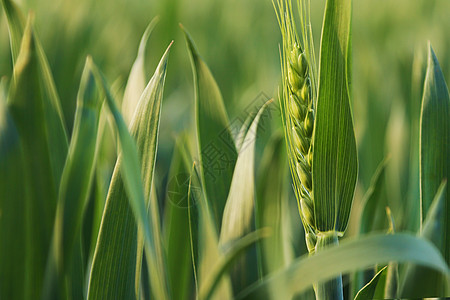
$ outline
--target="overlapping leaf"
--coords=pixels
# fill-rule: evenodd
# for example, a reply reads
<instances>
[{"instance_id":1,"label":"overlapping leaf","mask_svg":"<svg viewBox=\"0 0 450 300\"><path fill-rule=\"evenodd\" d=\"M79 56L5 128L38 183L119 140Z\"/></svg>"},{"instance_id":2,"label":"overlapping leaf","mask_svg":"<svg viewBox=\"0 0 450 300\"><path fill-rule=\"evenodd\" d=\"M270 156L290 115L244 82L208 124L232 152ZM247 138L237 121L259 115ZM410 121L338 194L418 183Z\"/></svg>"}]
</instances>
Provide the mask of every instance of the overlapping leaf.
<instances>
[{"instance_id":1,"label":"overlapping leaf","mask_svg":"<svg viewBox=\"0 0 450 300\"><path fill-rule=\"evenodd\" d=\"M130 124L134 113L135 113L140 97L145 88L146 82L147 82L145 74L145 57L147 45L149 37L156 25L158 21L158 17L155 17L149 24L146 29L142 37L139 45L138 54L130 72L127 84L126 86L122 103L122 114L127 124Z\"/></svg>"},{"instance_id":2,"label":"overlapping leaf","mask_svg":"<svg viewBox=\"0 0 450 300\"><path fill-rule=\"evenodd\" d=\"M18 294L25 293L26 297L39 297L41 293L45 266L49 248L57 200L57 192L63 167L67 152L67 139L59 103L45 56L33 29L30 18L25 28L19 54L14 67L14 76L7 103L8 111L17 131L21 149L11 154L11 161L17 160L14 156L21 154L22 165L17 161L17 168L9 170L10 174L4 174L17 181L7 183L23 190L17 194L7 193L3 201L9 205L16 200L16 210L3 212L16 218L16 223L22 223L25 227L24 235L26 239L22 245L25 249L26 264L24 269L13 272L18 276L24 276L23 286L9 286ZM19 20L9 19L9 24L11 28L20 24ZM14 9L13 5L3 2L5 9ZM9 11L7 15L18 16L18 11ZM12 44L17 42L15 37ZM9 255L5 254L7 260Z\"/></svg>"},{"instance_id":3,"label":"overlapping leaf","mask_svg":"<svg viewBox=\"0 0 450 300\"><path fill-rule=\"evenodd\" d=\"M214 221L218 229L221 222L222 216L229 190L237 157L236 147L229 128L229 122L221 94L218 86L205 62L201 58L189 34L185 31L186 40L191 58L194 81L197 130L198 150L200 162L200 172L207 200L213 212Z\"/></svg>"},{"instance_id":4,"label":"overlapping leaf","mask_svg":"<svg viewBox=\"0 0 450 300\"><path fill-rule=\"evenodd\" d=\"M368 236L355 240L342 242L339 246L324 250L306 258L302 257L293 262L290 266L266 278L261 282L250 288L244 293L240 295L239 299L268 299L284 295L283 299L304 291L313 284L332 278L339 274L381 263L386 263L391 261L404 262L412 262L433 268L450 277L450 271L439 251L429 241L406 234L397 234L391 235L377 234ZM281 286L285 290L280 290Z\"/></svg>"},{"instance_id":5,"label":"overlapping leaf","mask_svg":"<svg viewBox=\"0 0 450 300\"><path fill-rule=\"evenodd\" d=\"M167 256L167 264L169 276L172 288L172 298L181 300L189 298L192 273L191 244L189 228L189 210L187 198L188 197L190 173L189 165L190 163L186 147L187 136L183 135L177 139L169 173L168 190L166 204L164 225L164 233ZM191 185L191 199L193 194L198 194L197 187Z\"/></svg>"},{"instance_id":6,"label":"overlapping leaf","mask_svg":"<svg viewBox=\"0 0 450 300\"><path fill-rule=\"evenodd\" d=\"M406 268L405 273L400 290L400 297L422 297L445 296L450 296L450 282L449 278L436 271L425 266L415 265L410 264ZM444 249L446 239L445 232L445 217L446 213L445 209L446 193L446 184L444 181L439 188L431 206L428 211L428 214L425 220L422 232L418 235L429 240L439 249Z\"/></svg>"},{"instance_id":7,"label":"overlapping leaf","mask_svg":"<svg viewBox=\"0 0 450 300\"><path fill-rule=\"evenodd\" d=\"M132 298L137 297L136 282L140 277L136 272L138 245L137 224L142 229L144 238L145 252L153 295L159 299L168 299L169 295L163 258L158 255L159 228L155 228L153 222L149 221L146 204L151 192L158 137L159 123L163 89L165 78L169 47L162 58L152 78L144 91L138 104L137 111L131 123L131 130L132 138L122 117L117 109L113 98L107 87L105 80L97 70L97 76L102 82L108 106L113 116L119 136L121 153L117 161L110 187L94 258L89 289L89 298L106 297ZM159 213L151 209L150 215Z\"/></svg>"}]
</instances>

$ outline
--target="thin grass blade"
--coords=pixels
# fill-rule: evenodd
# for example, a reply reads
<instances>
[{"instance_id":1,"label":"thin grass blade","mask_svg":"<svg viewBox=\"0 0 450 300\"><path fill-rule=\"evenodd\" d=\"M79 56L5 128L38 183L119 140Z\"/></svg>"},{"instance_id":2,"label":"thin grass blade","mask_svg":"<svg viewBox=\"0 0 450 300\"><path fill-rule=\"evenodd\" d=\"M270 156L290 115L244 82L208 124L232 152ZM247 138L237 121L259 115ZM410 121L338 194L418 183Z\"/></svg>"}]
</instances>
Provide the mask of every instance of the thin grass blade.
<instances>
[{"instance_id":1,"label":"thin grass blade","mask_svg":"<svg viewBox=\"0 0 450 300\"><path fill-rule=\"evenodd\" d=\"M369 300L374 299L374 297L377 287L379 281L386 272L387 267L383 267L373 278L373 279L360 290L355 297L354 300Z\"/></svg>"},{"instance_id":2,"label":"thin grass blade","mask_svg":"<svg viewBox=\"0 0 450 300\"><path fill-rule=\"evenodd\" d=\"M150 197L156 154L162 96L169 50L169 46L162 58L152 78L144 91L131 124L130 134L110 92L103 76L96 68L95 73L103 88L108 106L112 114L118 132L121 152L117 161L112 180L105 209L92 267L88 298L93 299L100 297L134 298L138 296L136 280L141 277L136 274L137 254L137 224L142 229L144 237L145 251L153 295L158 299L169 299L169 291L164 266L164 259L158 256L157 234L158 228L154 227L147 214L147 201ZM117 264L117 260L121 260L121 264ZM158 213L150 211L151 215Z\"/></svg>"},{"instance_id":3,"label":"thin grass blade","mask_svg":"<svg viewBox=\"0 0 450 300\"><path fill-rule=\"evenodd\" d=\"M10 42L13 65L15 65L17 58L19 54L24 30L25 26L26 20L24 16L20 10L15 2L8 0L2 0L2 6L3 6L8 23L8 27L10 38L11 44Z\"/></svg>"},{"instance_id":4,"label":"thin grass blade","mask_svg":"<svg viewBox=\"0 0 450 300\"><path fill-rule=\"evenodd\" d=\"M268 100L259 110L246 134L238 156L229 193L223 215L219 241L221 245L225 244L241 237L250 232L252 219L254 212L254 192L255 188L254 177L254 166L255 144L257 136L258 124L260 118L264 110L273 100Z\"/></svg>"},{"instance_id":5,"label":"thin grass blade","mask_svg":"<svg viewBox=\"0 0 450 300\"><path fill-rule=\"evenodd\" d=\"M25 246L28 242L28 238L29 226L26 222L26 209L29 204L29 198L27 194L27 185L23 185L24 161L19 134L6 102L6 82L3 78L0 85L0 240L3 241L0 245L0 299L24 299L29 296L31 291L24 290L24 286L30 287L30 283L26 281L27 272L26 274L27 263L24 258L29 255Z\"/></svg>"},{"instance_id":6,"label":"thin grass blade","mask_svg":"<svg viewBox=\"0 0 450 300\"><path fill-rule=\"evenodd\" d=\"M436 56L430 44L429 46L428 53L428 63L423 92L422 105L420 121L420 180L421 222L424 222L425 216L427 216L434 198L442 181L449 178L450 172L450 98L448 89L443 74ZM444 240L441 251L449 265L450 261L450 189L447 188L444 196L445 200L443 206L444 217L443 232Z\"/></svg>"},{"instance_id":7,"label":"thin grass blade","mask_svg":"<svg viewBox=\"0 0 450 300\"><path fill-rule=\"evenodd\" d=\"M148 40L151 34L159 20L159 17L154 17L147 27L142 37L140 42L137 56L134 62L128 78L127 84L125 88L122 104L122 114L127 124L129 125L132 119L135 112L140 98L147 82L145 72L145 57Z\"/></svg>"},{"instance_id":8,"label":"thin grass blade","mask_svg":"<svg viewBox=\"0 0 450 300\"><path fill-rule=\"evenodd\" d=\"M435 297L450 296L450 279L435 270L422 266L409 264L406 268L400 292L400 297ZM445 245L446 236L445 235L445 217L446 213L445 209L446 193L446 182L443 182L440 186L431 206L428 211L428 215L424 222L423 229L419 236L425 238L433 243L441 252Z\"/></svg>"},{"instance_id":9,"label":"thin grass blade","mask_svg":"<svg viewBox=\"0 0 450 300\"><path fill-rule=\"evenodd\" d=\"M177 139L169 173L164 224L164 236L167 259L168 272L173 292L173 299L188 300L191 293L190 288L192 281L192 273L191 244L189 228L189 208L188 198L190 175L190 161L188 152L186 148L187 136L183 134ZM191 193L199 191L194 191L191 184ZM193 188L198 190L198 187Z\"/></svg>"},{"instance_id":10,"label":"thin grass blade","mask_svg":"<svg viewBox=\"0 0 450 300\"><path fill-rule=\"evenodd\" d=\"M228 250L224 254L219 261L218 260L212 268L211 275L200 285L199 294L199 299L211 299L213 294L221 279L221 278L232 265L238 257L244 253L251 246L260 240L269 236L271 232L269 228L263 228L248 234L241 238L232 242Z\"/></svg>"},{"instance_id":11,"label":"thin grass blade","mask_svg":"<svg viewBox=\"0 0 450 300\"><path fill-rule=\"evenodd\" d=\"M262 268L261 273L266 275L286 266L288 259L285 248L291 248L290 243L286 241L284 234L289 214L286 213L286 195L285 191L287 168L285 153L285 144L283 134L275 134L270 140L264 152L260 165L258 174L257 185L256 220L257 228L267 227L271 229L271 236L260 241L261 251Z\"/></svg>"},{"instance_id":12,"label":"thin grass blade","mask_svg":"<svg viewBox=\"0 0 450 300\"><path fill-rule=\"evenodd\" d=\"M200 169L201 179L208 203L212 210L215 224L218 229L221 223L222 217L231 183L233 172L237 157L236 147L229 126L229 121L220 90L210 70L199 54L192 39L185 29L182 28L185 34L187 44L191 59L194 82L198 148L198 156L200 160Z\"/></svg>"},{"instance_id":13,"label":"thin grass blade","mask_svg":"<svg viewBox=\"0 0 450 300\"><path fill-rule=\"evenodd\" d=\"M55 219L54 235L46 272L46 284L45 298L49 299L52 297L59 298L63 297L66 283L77 277L82 280L83 266L81 262L81 252L80 241L83 213L89 194L93 178L98 142L100 113L103 102L95 85L95 80L91 71L92 65L91 57L87 58L82 76L78 96L73 131L67 159L63 172L59 189L57 211ZM78 259L77 265L73 265L72 256ZM59 283L59 292L55 289ZM76 290L83 290L81 285Z\"/></svg>"},{"instance_id":14,"label":"thin grass blade","mask_svg":"<svg viewBox=\"0 0 450 300\"><path fill-rule=\"evenodd\" d=\"M22 203L22 213L16 222L23 222L26 227L26 243L22 245L26 250L26 268L19 272L26 272L26 279L21 289L25 290L27 297L35 298L40 296L42 289L45 265L49 249L57 201L57 192L67 150L67 141L61 116L58 112L59 106L52 99L58 101L50 89L48 88L52 81L51 75L45 67L46 60L32 27L31 19L28 19L23 36L23 40L14 70L14 76L7 103L8 109L16 127L20 141L24 168L15 170L23 179L14 184L21 186L25 193L20 196L11 194L4 201L17 201Z\"/></svg>"},{"instance_id":15,"label":"thin grass blade","mask_svg":"<svg viewBox=\"0 0 450 300\"><path fill-rule=\"evenodd\" d=\"M56 186L59 186L59 182L66 159L68 148L68 144L67 131L63 113L62 112L60 100L56 89L52 73L43 48L39 39L33 28L32 33L33 45L38 66L40 74L40 79L42 87L42 93L44 112L46 116L46 124L48 124L46 130L47 138L52 150L51 163L53 179ZM18 56L26 25L25 19L22 13L14 2L9 0L1 0L7 19L8 28L10 33L10 41L14 66L16 65ZM27 23L31 23L31 28L33 23L33 15L29 14Z\"/></svg>"},{"instance_id":16,"label":"thin grass blade","mask_svg":"<svg viewBox=\"0 0 450 300\"><path fill-rule=\"evenodd\" d=\"M194 193L192 188L200 187L200 177L195 171L194 167L189 180L188 205L190 238L191 240L191 250L197 298L199 295L199 289L213 277L217 275L211 267L217 262L222 259L223 254L219 248L217 229L203 193L199 192ZM213 299L231 299L233 295L230 277L226 274L222 276L211 297Z\"/></svg>"},{"instance_id":17,"label":"thin grass blade","mask_svg":"<svg viewBox=\"0 0 450 300\"><path fill-rule=\"evenodd\" d=\"M270 299L279 295L281 287L285 287L285 293L290 297L305 290L316 282L327 280L339 274L344 273L378 264L394 261L401 262L412 262L433 268L450 277L450 271L441 254L431 243L423 239L406 234L385 235L381 234L374 234L354 240L342 242L339 246L323 250L309 257L302 257L293 262L290 266L266 278L240 295L238 299Z\"/></svg>"},{"instance_id":18,"label":"thin grass blade","mask_svg":"<svg viewBox=\"0 0 450 300\"><path fill-rule=\"evenodd\" d=\"M242 144L240 148L227 200L223 214L222 223L219 240L219 244L223 246L238 239L251 232L254 228L255 192L255 180L254 176L255 156L255 144L257 137L259 121L264 110L273 100L268 100L259 110L248 129ZM256 255L250 253L242 257L239 262L232 271L233 285L235 291L241 291L252 282L257 280L257 272L252 272L255 268L250 267L257 264ZM250 121L251 117L247 119Z\"/></svg>"}]
</instances>

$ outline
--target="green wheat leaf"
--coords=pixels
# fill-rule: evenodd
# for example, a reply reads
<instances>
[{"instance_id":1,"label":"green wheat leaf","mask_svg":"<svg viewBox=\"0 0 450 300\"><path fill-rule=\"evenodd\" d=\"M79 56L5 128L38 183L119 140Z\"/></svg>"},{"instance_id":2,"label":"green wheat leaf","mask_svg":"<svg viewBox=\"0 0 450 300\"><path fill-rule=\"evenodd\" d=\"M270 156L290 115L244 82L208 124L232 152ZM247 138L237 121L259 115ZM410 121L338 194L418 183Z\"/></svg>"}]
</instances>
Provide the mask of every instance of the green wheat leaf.
<instances>
[{"instance_id":1,"label":"green wheat leaf","mask_svg":"<svg viewBox=\"0 0 450 300\"><path fill-rule=\"evenodd\" d=\"M73 131L66 163L62 175L58 196L58 203L55 221L52 252L50 252L49 261L47 266L45 298L53 297L58 298L64 297L63 291L65 282L63 279L70 280L76 275L73 267L72 256L79 259L82 253L74 253L82 251L80 247L75 248L76 241L80 238L83 213L88 198L93 177L96 154L98 143L99 127L100 114L103 101L98 92L94 77L91 71L93 61L88 56L82 76L78 94ZM75 270L83 271L83 266L77 262ZM59 280L59 291L55 290Z\"/></svg>"},{"instance_id":2,"label":"green wheat leaf","mask_svg":"<svg viewBox=\"0 0 450 300\"><path fill-rule=\"evenodd\" d=\"M198 146L199 152L201 180L202 180L207 200L213 212L214 221L218 229L220 226L223 212L230 187L237 156L236 147L229 129L229 121L220 90L210 70L199 54L192 39L183 27L191 59L194 81Z\"/></svg>"},{"instance_id":3,"label":"green wheat leaf","mask_svg":"<svg viewBox=\"0 0 450 300\"><path fill-rule=\"evenodd\" d=\"M26 274L25 270L29 266L24 258L30 254L26 246L27 242L31 242L27 235L30 229L25 218L26 208L30 206L30 202L26 192L27 188L23 181L24 167L24 159L18 130L13 120L6 102L6 84L3 78L0 87L0 189L0 240L3 241L0 245L0 299L24 299L32 295L38 295L38 291L27 290L23 287L31 288L30 283L26 281Z\"/></svg>"},{"instance_id":4,"label":"green wheat leaf","mask_svg":"<svg viewBox=\"0 0 450 300\"><path fill-rule=\"evenodd\" d=\"M384 267L373 277L371 281L362 288L357 294L354 299L355 300L369 300L374 299L374 295L376 291L378 283L378 282L386 272L387 267Z\"/></svg>"},{"instance_id":5,"label":"green wheat leaf","mask_svg":"<svg viewBox=\"0 0 450 300\"><path fill-rule=\"evenodd\" d=\"M147 80L145 74L145 57L148 40L155 27L159 20L156 16L149 24L146 29L142 37L139 45L138 54L135 60L129 75L123 98L122 105L122 114L127 124L130 124L132 118L137 106L142 93L144 91Z\"/></svg>"},{"instance_id":6,"label":"green wheat leaf","mask_svg":"<svg viewBox=\"0 0 450 300\"><path fill-rule=\"evenodd\" d=\"M136 274L138 241L137 225L142 228L144 239L145 251L153 295L159 299L169 299L169 294L164 267L164 259L158 255L159 228L155 228L153 223L149 219L147 213L147 203L151 192L158 137L159 119L169 50L169 46L162 58L152 78L144 91L131 124L130 134L124 121L117 108L103 76L96 70L96 77L101 81L106 97L106 101L111 112L119 135L120 147L121 151L114 170L93 262L88 297L92 299L104 297L137 298L136 281L141 277ZM158 213L151 210L150 215ZM117 264L118 259L121 263Z\"/></svg>"},{"instance_id":7,"label":"green wheat leaf","mask_svg":"<svg viewBox=\"0 0 450 300\"><path fill-rule=\"evenodd\" d=\"M314 197L314 206L316 227L320 231L335 231L342 232L346 229L351 208L357 175L357 153L350 105L351 81L351 0L327 0L322 34L320 58L317 109L314 131L312 173Z\"/></svg>"},{"instance_id":8,"label":"green wheat leaf","mask_svg":"<svg viewBox=\"0 0 450 300\"><path fill-rule=\"evenodd\" d=\"M266 275L286 266L289 258L288 253L292 251L291 244L284 239L284 232L289 219L287 208L288 203L285 191L287 166L284 137L281 133L274 135L269 141L264 151L259 168L257 184L257 192L256 215L257 228L267 227L271 229L271 236L261 241L262 270L262 274Z\"/></svg>"},{"instance_id":9,"label":"green wheat leaf","mask_svg":"<svg viewBox=\"0 0 450 300\"><path fill-rule=\"evenodd\" d=\"M450 271L439 251L429 242L423 239L406 234L396 234L390 235L374 234L354 240L342 242L339 246L328 248L309 257L302 257L296 260L288 267L267 277L240 295L239 299L263 299L280 298L279 295L284 295L283 299L287 299L298 293L302 292L315 283L330 279L340 274L371 266L392 261L403 262L412 262L433 268L450 277Z\"/></svg>"},{"instance_id":10,"label":"green wheat leaf","mask_svg":"<svg viewBox=\"0 0 450 300\"><path fill-rule=\"evenodd\" d=\"M430 44L428 54L428 63L423 92L420 126L420 162L421 212L421 222L423 222L429 211L431 204L442 181L449 178L450 170L450 102L449 92L442 72L435 54ZM446 189L443 211L445 212L443 228L443 232L445 239L443 246L441 250L448 264L450 261L450 189Z\"/></svg>"},{"instance_id":11,"label":"green wheat leaf","mask_svg":"<svg viewBox=\"0 0 450 300\"><path fill-rule=\"evenodd\" d=\"M172 295L174 299L186 300L189 299L192 273L191 244L189 228L189 218L188 195L190 175L190 160L186 144L187 142L187 135L183 134L177 138L169 172L164 223L164 237L167 256L167 264L170 281L173 291Z\"/></svg>"},{"instance_id":12,"label":"green wheat leaf","mask_svg":"<svg viewBox=\"0 0 450 300\"><path fill-rule=\"evenodd\" d=\"M440 273L435 270L419 265L415 265L409 264L406 268L400 291L400 297L422 297L445 296L450 296L450 281L448 277L446 278ZM439 250L445 249L446 236L445 233L446 212L445 208L446 196L446 182L442 182L428 211L428 214L423 225L423 229L419 236L427 239L433 243Z\"/></svg>"},{"instance_id":13,"label":"green wheat leaf","mask_svg":"<svg viewBox=\"0 0 450 300\"><path fill-rule=\"evenodd\" d=\"M259 109L258 113L253 120L246 134L238 156L229 193L223 215L219 241L222 245L241 237L245 234L249 233L251 228L251 223L254 212L254 192L255 188L254 177L254 168L255 144L257 136L258 123L264 110L272 101L270 100Z\"/></svg>"},{"instance_id":14,"label":"green wheat leaf","mask_svg":"<svg viewBox=\"0 0 450 300\"><path fill-rule=\"evenodd\" d=\"M26 267L22 270L18 270L12 273L18 276L25 276L22 287L14 286L17 294L25 293L27 298L38 298L41 293L45 267L49 249L57 201L57 191L67 152L67 139L59 103L45 56L33 29L31 19L28 19L23 36L21 47L14 69L14 75L7 102L8 111L15 125L19 137L21 150L14 154L10 153L13 161L20 152L22 156L23 169L17 160L18 165L11 177L22 176L21 180L12 184L22 187L23 191L16 195L10 194L6 195L5 202L17 201L16 205L23 208L16 212L6 211L5 214L15 214L21 212L16 221L24 223L26 241L22 246L26 248L25 257Z\"/></svg>"}]
</instances>

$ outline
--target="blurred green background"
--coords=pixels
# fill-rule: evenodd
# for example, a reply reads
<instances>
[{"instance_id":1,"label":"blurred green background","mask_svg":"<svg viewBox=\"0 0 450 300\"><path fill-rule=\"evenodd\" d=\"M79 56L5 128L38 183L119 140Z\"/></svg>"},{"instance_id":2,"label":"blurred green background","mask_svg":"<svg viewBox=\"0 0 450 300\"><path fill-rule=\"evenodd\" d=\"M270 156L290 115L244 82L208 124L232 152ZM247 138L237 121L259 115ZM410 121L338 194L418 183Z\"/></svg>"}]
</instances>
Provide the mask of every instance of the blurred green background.
<instances>
[{"instance_id":1,"label":"blurred green background","mask_svg":"<svg viewBox=\"0 0 450 300\"><path fill-rule=\"evenodd\" d=\"M111 82L118 82L119 89L124 87L143 31L153 17L160 16L160 22L150 39L147 64L148 76L152 74L158 60L171 40L176 40L170 56L162 112L160 140L157 165L157 177L163 190L169 168L175 136L185 130L194 129L194 95L190 63L183 36L178 24L182 23L190 32L197 44L199 51L211 69L222 91L226 107L231 120L236 117L262 92L272 97L276 95L280 75L279 46L281 38L271 0L232 0L222 1L200 0L173 0L159 1L125 0L105 1L23 0L19 2L24 11L34 11L36 27L49 60L60 96L68 129L72 128L77 90L86 55L90 53ZM353 10L353 110L359 154L360 169L356 197L348 235L355 234L361 200L378 165L386 155L390 156L380 208L388 205L392 208L398 228L414 231L418 226L414 221L417 217L408 215L413 206L418 205L419 194L418 175L418 131L421 93L426 63L426 47L428 39L434 48L448 83L450 76L450 1L368 0L355 0ZM5 16L0 14L0 74L10 76L12 67ZM311 12L316 45L318 52L324 0L313 0ZM282 123L274 117L272 131L277 131Z\"/></svg>"}]
</instances>

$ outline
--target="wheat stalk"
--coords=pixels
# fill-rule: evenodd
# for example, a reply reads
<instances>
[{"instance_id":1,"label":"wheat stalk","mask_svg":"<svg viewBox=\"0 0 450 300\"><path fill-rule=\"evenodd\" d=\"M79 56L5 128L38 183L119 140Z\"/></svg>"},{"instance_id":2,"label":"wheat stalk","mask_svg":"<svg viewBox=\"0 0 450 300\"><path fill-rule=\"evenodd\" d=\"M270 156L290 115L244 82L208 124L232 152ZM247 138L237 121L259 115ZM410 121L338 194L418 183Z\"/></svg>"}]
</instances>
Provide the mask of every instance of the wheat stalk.
<instances>
[{"instance_id":1,"label":"wheat stalk","mask_svg":"<svg viewBox=\"0 0 450 300\"><path fill-rule=\"evenodd\" d=\"M278 0L275 9L283 38L283 47L281 54L283 83L279 98L283 113L283 119L289 155L289 162L292 176L294 180L294 188L303 225L304 225L307 248L310 253L314 253L317 240L315 223L314 206L312 187L312 163L313 147L312 142L315 110L314 106L315 90L314 77L315 71L314 67L315 63L314 57L310 32L306 30L307 17L302 17L301 21L306 26L302 26L303 43L306 47L301 46L293 21L291 1L284 1ZM302 10L301 16L306 15L302 13L309 7L303 2L300 6Z\"/></svg>"}]
</instances>

